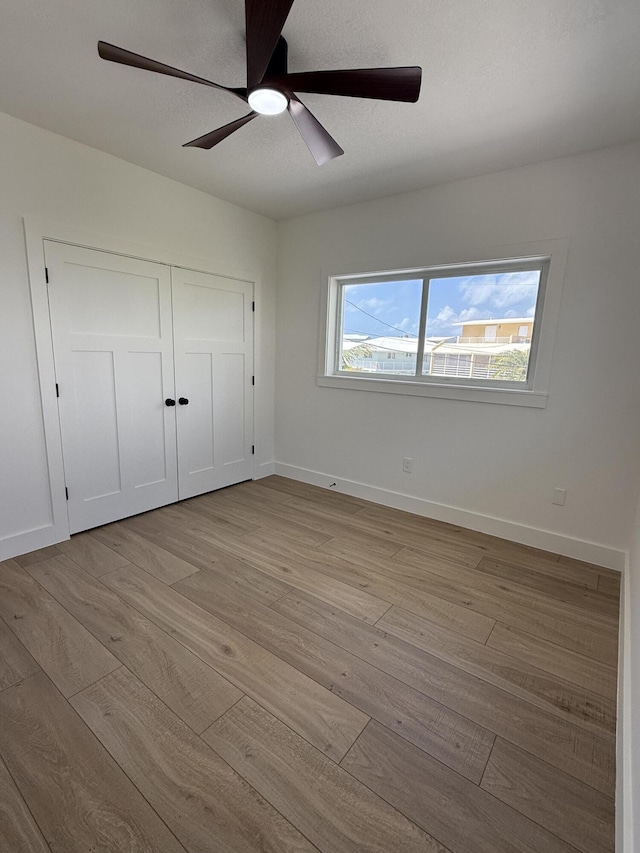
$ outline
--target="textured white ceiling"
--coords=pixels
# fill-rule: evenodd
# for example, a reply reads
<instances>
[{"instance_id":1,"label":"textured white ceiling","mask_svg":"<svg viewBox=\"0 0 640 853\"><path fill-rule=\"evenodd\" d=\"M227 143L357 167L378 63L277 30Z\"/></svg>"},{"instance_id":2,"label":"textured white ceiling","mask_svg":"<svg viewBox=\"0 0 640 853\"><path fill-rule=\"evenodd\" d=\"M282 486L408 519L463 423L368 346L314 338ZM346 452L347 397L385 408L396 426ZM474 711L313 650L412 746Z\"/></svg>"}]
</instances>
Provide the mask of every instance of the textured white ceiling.
<instances>
[{"instance_id":1,"label":"textured white ceiling","mask_svg":"<svg viewBox=\"0 0 640 853\"><path fill-rule=\"evenodd\" d=\"M242 103L224 92L102 61L96 51L99 38L228 86L244 86L244 0L0 0L0 110L274 218L281 218L640 138L640 2L636 0L296 0L285 27L291 71L419 64L423 69L422 95L416 105L311 95L301 97L346 151L344 156L317 168L288 115L258 118L210 151L181 148L182 144L246 113Z\"/></svg>"}]
</instances>

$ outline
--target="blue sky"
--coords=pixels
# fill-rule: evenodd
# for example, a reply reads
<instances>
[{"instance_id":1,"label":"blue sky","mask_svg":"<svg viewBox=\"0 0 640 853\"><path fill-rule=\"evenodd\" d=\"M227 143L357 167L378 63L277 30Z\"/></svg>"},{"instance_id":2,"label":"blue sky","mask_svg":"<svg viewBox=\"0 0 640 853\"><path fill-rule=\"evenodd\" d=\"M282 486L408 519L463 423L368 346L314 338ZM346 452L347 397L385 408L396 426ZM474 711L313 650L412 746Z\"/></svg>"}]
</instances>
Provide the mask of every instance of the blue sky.
<instances>
[{"instance_id":1,"label":"blue sky","mask_svg":"<svg viewBox=\"0 0 640 853\"><path fill-rule=\"evenodd\" d=\"M538 271L532 271L435 279L431 279L427 320L427 336L446 336L460 334L460 327L453 324L467 320L534 316L539 276ZM376 336L418 335L418 330L422 282L413 280L357 285L350 285L344 288L344 332L358 333Z\"/></svg>"}]
</instances>

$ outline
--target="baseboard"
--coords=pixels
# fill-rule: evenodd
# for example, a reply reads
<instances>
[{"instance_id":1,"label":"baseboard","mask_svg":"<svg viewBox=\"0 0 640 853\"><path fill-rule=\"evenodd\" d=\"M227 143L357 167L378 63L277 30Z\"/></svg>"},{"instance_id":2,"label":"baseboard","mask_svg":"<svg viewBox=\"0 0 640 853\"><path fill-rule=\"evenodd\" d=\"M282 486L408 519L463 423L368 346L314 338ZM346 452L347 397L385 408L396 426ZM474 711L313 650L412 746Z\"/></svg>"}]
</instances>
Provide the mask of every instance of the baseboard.
<instances>
[{"instance_id":1,"label":"baseboard","mask_svg":"<svg viewBox=\"0 0 640 853\"><path fill-rule=\"evenodd\" d=\"M42 548L52 545L69 538L68 531L64 532L59 531L54 525L49 525L0 539L0 562Z\"/></svg>"},{"instance_id":2,"label":"baseboard","mask_svg":"<svg viewBox=\"0 0 640 853\"><path fill-rule=\"evenodd\" d=\"M631 639L630 572L627 565L622 579L621 592L619 648L617 721L616 734L616 833L615 850L619 853L634 853L634 843L632 773L633 735L631 727Z\"/></svg>"},{"instance_id":3,"label":"baseboard","mask_svg":"<svg viewBox=\"0 0 640 853\"><path fill-rule=\"evenodd\" d=\"M275 462L275 473L293 479L326 488L330 487L339 492L441 521L446 522L536 548L623 572L625 564L625 552L600 544L577 539L553 532L531 527L503 519L477 513L354 481L343 479L326 474L283 463Z\"/></svg>"},{"instance_id":4,"label":"baseboard","mask_svg":"<svg viewBox=\"0 0 640 853\"><path fill-rule=\"evenodd\" d=\"M270 462L266 463L262 463L254 468L254 479L256 480L272 475L276 473L275 468L275 462Z\"/></svg>"}]
</instances>

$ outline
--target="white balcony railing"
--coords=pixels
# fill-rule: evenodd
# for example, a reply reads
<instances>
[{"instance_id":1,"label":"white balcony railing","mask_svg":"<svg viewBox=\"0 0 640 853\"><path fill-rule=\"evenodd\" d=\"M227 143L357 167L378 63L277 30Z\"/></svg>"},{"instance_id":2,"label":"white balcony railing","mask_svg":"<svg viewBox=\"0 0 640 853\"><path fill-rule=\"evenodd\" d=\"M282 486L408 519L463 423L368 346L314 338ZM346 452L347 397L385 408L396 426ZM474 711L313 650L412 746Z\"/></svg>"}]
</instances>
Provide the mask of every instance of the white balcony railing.
<instances>
[{"instance_id":1,"label":"white balcony railing","mask_svg":"<svg viewBox=\"0 0 640 853\"><path fill-rule=\"evenodd\" d=\"M487 343L498 344L521 343L530 343L531 339L527 337L515 335L510 336L503 336L492 338L482 337L458 337L455 342L462 344L476 344Z\"/></svg>"}]
</instances>

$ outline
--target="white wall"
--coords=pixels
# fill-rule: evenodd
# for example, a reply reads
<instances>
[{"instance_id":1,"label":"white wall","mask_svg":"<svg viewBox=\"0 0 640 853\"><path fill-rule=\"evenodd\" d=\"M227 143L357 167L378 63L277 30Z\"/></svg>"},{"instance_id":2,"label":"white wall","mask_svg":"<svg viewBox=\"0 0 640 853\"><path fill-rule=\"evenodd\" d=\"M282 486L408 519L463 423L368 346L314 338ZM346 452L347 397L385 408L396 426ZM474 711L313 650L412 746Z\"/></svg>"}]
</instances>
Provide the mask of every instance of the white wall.
<instances>
[{"instance_id":1,"label":"white wall","mask_svg":"<svg viewBox=\"0 0 640 853\"><path fill-rule=\"evenodd\" d=\"M638 356L640 307L640 145L627 145L289 220L280 224L276 382L276 457L283 473L328 483L310 472L341 478L340 487L355 489L354 482L375 487L381 500L395 492L471 512L465 519L482 529L482 515L510 521L500 529L523 541L554 542L565 553L602 560L621 568L639 476L640 361ZM475 250L554 239L570 240L548 407L535 409L317 387L321 270L335 271L361 263L363 269L419 265L472 256ZM568 489L566 507L551 505L554 486ZM414 458L414 474L402 474L402 456ZM552 532L556 537L529 535L529 527ZM584 542L599 544L602 548L582 547ZM435 506L425 504L428 515Z\"/></svg>"},{"instance_id":2,"label":"white wall","mask_svg":"<svg viewBox=\"0 0 640 853\"><path fill-rule=\"evenodd\" d=\"M20 534L52 523L22 217L63 224L149 247L151 258L155 247L220 265L223 269L253 272L260 276L262 293L257 309L256 348L256 450L258 462L269 463L273 458L273 363L274 359L276 227L272 221L62 137L0 114L0 558L11 555L11 542Z\"/></svg>"}]
</instances>

